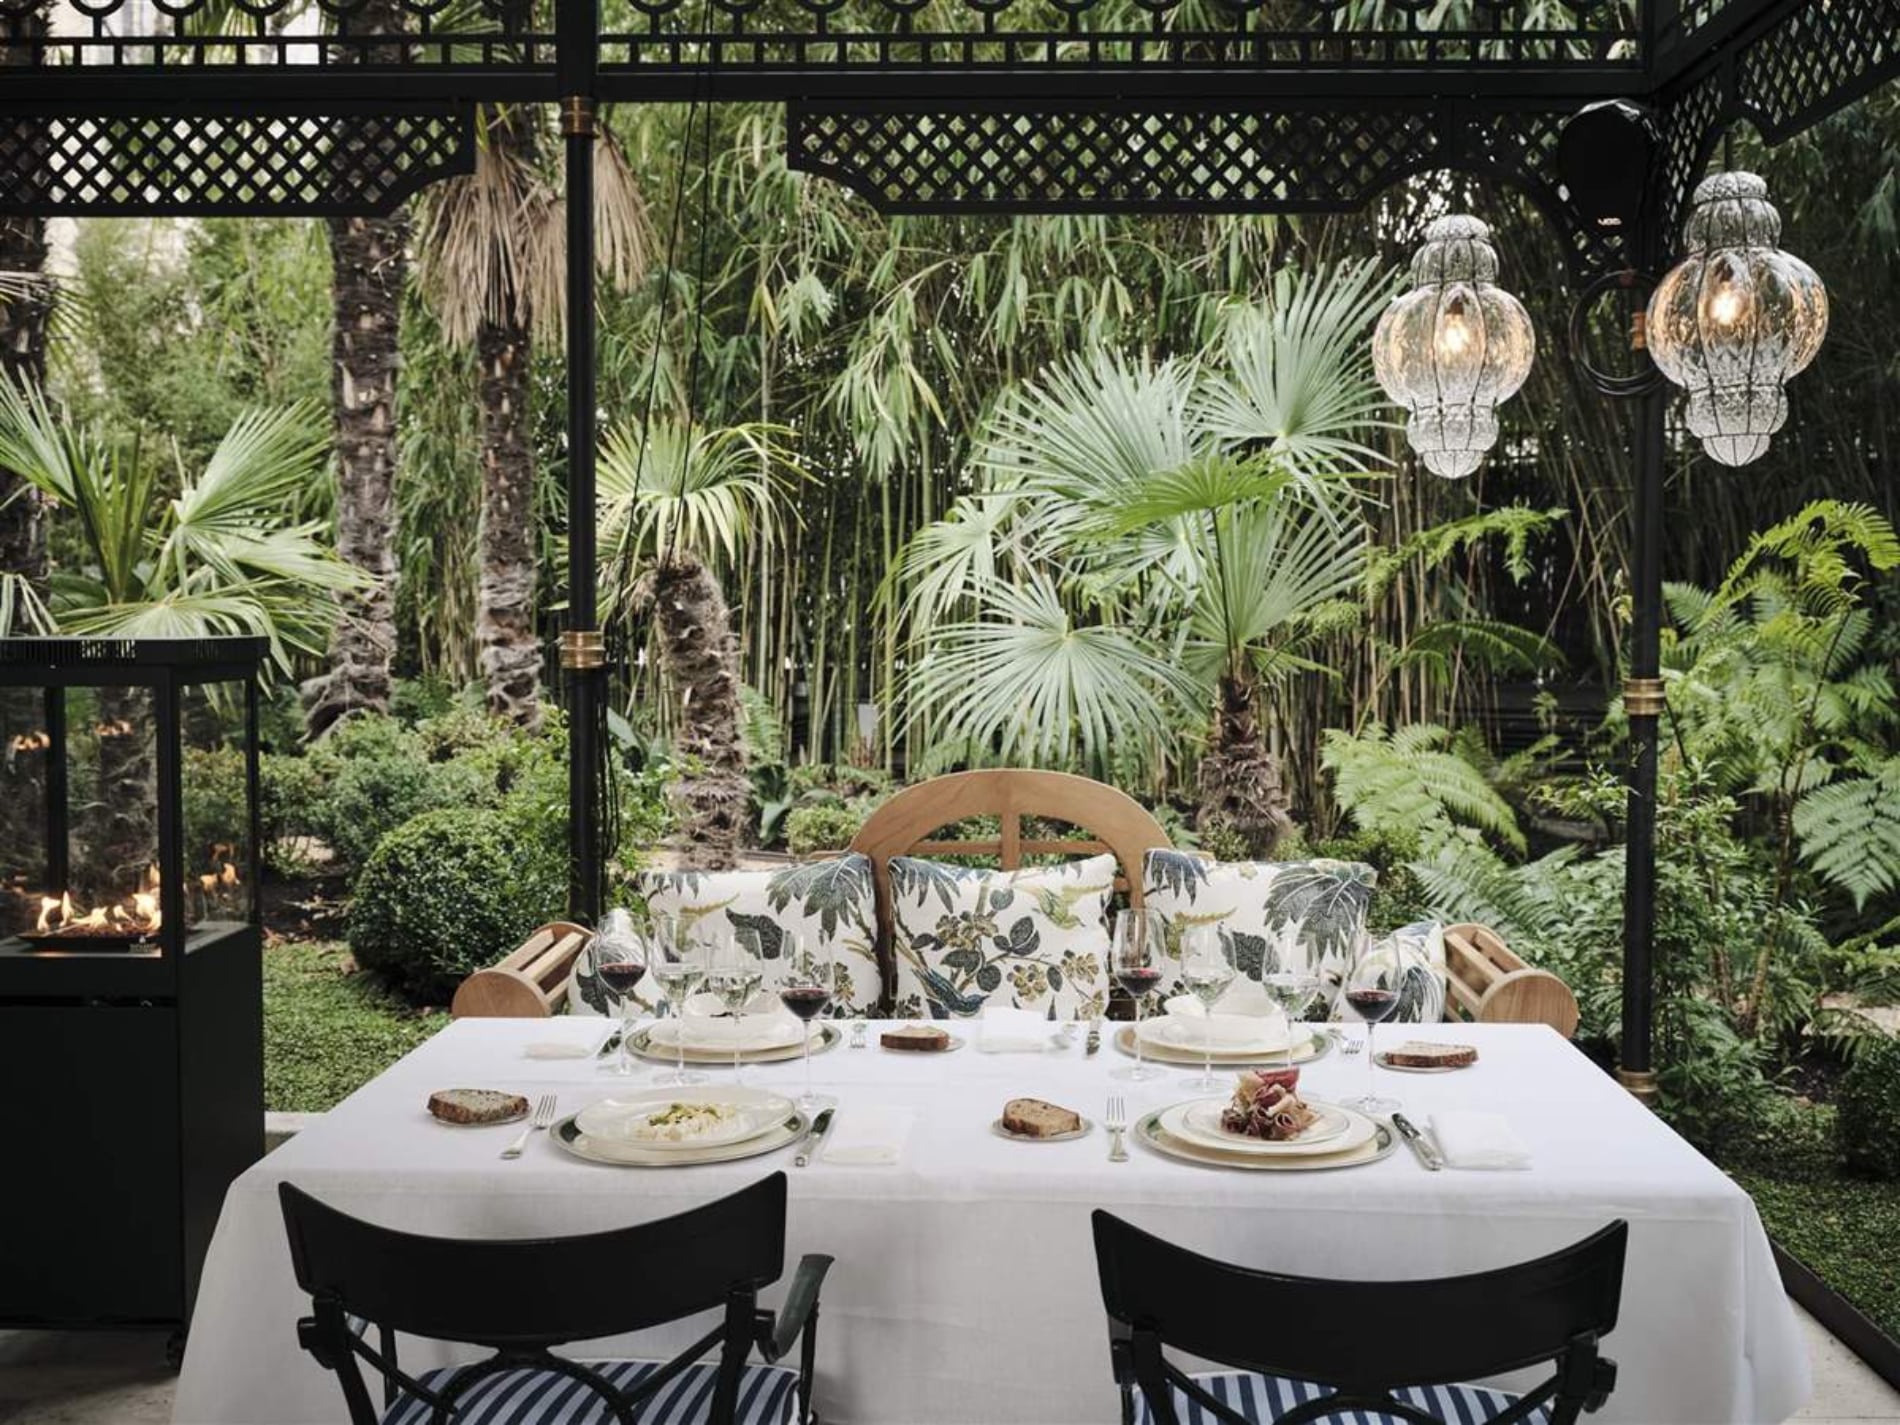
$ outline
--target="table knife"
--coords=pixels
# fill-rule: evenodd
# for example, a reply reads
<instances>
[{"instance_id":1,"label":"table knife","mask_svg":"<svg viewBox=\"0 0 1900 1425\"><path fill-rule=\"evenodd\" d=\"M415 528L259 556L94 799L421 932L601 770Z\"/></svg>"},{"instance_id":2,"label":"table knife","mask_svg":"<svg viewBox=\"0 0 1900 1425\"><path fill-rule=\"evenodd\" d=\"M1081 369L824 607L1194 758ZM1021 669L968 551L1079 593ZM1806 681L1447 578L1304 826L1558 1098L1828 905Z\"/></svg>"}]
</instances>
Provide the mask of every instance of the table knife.
<instances>
[{"instance_id":1,"label":"table knife","mask_svg":"<svg viewBox=\"0 0 1900 1425\"><path fill-rule=\"evenodd\" d=\"M1442 1156L1409 1119L1402 1114L1394 1112L1391 1120L1394 1127L1405 1140L1423 1166L1429 1171L1440 1171L1444 1165Z\"/></svg>"},{"instance_id":2,"label":"table knife","mask_svg":"<svg viewBox=\"0 0 1900 1425\"><path fill-rule=\"evenodd\" d=\"M795 1159L795 1167L804 1167L808 1165L813 1151L829 1127L835 1111L833 1108L825 1108L816 1117Z\"/></svg>"},{"instance_id":3,"label":"table knife","mask_svg":"<svg viewBox=\"0 0 1900 1425\"><path fill-rule=\"evenodd\" d=\"M1092 1056L1099 1050L1101 1041L1101 1022L1099 1018L1091 1021L1085 1041L1085 1057Z\"/></svg>"}]
</instances>

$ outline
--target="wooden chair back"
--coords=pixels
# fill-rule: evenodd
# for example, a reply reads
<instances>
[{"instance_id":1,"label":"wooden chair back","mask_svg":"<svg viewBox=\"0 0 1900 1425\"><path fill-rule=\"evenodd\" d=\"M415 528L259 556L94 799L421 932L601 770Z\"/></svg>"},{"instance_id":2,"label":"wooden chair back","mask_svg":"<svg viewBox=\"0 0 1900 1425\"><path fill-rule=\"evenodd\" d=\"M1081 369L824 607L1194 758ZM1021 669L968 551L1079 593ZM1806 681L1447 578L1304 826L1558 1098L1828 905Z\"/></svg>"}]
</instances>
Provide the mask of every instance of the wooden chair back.
<instances>
[{"instance_id":1,"label":"wooden chair back","mask_svg":"<svg viewBox=\"0 0 1900 1425\"><path fill-rule=\"evenodd\" d=\"M1446 1018L1488 1023L1545 1023L1567 1038L1574 1036L1581 1014L1574 993L1559 977L1545 970L1530 967L1489 927L1473 923L1461 923L1444 928L1447 979Z\"/></svg>"},{"instance_id":2,"label":"wooden chair back","mask_svg":"<svg viewBox=\"0 0 1900 1425\"><path fill-rule=\"evenodd\" d=\"M451 1007L452 1017L547 1017L559 1011L565 1001L570 973L592 932L572 922L556 922L541 926L523 944L493 966L472 973L457 988Z\"/></svg>"}]
</instances>

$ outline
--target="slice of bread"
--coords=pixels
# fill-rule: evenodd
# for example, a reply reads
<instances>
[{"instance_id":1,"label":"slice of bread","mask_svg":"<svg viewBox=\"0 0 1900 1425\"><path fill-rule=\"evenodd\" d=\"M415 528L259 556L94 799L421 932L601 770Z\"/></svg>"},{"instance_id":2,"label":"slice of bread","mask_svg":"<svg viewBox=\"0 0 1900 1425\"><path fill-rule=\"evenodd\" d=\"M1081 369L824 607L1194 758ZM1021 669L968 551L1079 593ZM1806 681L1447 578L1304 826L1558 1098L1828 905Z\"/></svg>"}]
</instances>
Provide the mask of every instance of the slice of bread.
<instances>
[{"instance_id":1,"label":"slice of bread","mask_svg":"<svg viewBox=\"0 0 1900 1425\"><path fill-rule=\"evenodd\" d=\"M529 1102L525 1097L496 1090L463 1088L438 1091L431 1094L427 1105L428 1113L442 1121L459 1125L478 1125L514 1119L529 1112Z\"/></svg>"},{"instance_id":2,"label":"slice of bread","mask_svg":"<svg viewBox=\"0 0 1900 1425\"><path fill-rule=\"evenodd\" d=\"M951 1037L946 1031L933 1026L914 1024L880 1034L880 1045L884 1048L894 1050L931 1052L948 1050L951 1046Z\"/></svg>"},{"instance_id":3,"label":"slice of bread","mask_svg":"<svg viewBox=\"0 0 1900 1425\"><path fill-rule=\"evenodd\" d=\"M1396 1066L1416 1068L1451 1068L1468 1066L1476 1061L1478 1054L1475 1047L1464 1045L1437 1043L1426 1041L1406 1041L1395 1048L1382 1050L1379 1057Z\"/></svg>"},{"instance_id":4,"label":"slice of bread","mask_svg":"<svg viewBox=\"0 0 1900 1425\"><path fill-rule=\"evenodd\" d=\"M1082 1125L1081 1117L1071 1110L1034 1098L1015 1098L1006 1104L1001 1118L1006 1131L1023 1136L1045 1138L1078 1131Z\"/></svg>"}]
</instances>

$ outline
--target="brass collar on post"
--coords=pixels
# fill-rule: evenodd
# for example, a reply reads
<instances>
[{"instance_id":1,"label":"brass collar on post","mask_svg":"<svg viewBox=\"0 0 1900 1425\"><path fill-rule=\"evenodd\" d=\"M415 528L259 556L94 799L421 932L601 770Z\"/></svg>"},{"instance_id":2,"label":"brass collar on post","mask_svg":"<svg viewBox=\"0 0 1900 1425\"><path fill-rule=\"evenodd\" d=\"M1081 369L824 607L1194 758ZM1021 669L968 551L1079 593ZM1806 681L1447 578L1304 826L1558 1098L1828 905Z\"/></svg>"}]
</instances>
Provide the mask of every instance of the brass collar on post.
<instances>
[{"instance_id":1,"label":"brass collar on post","mask_svg":"<svg viewBox=\"0 0 1900 1425\"><path fill-rule=\"evenodd\" d=\"M1614 1072L1618 1082L1635 1098L1646 1107L1653 1107L1658 1094L1657 1080L1654 1071L1632 1071L1619 1068Z\"/></svg>"},{"instance_id":2,"label":"brass collar on post","mask_svg":"<svg viewBox=\"0 0 1900 1425\"><path fill-rule=\"evenodd\" d=\"M567 135L593 135L596 130L596 101L590 96L568 96L561 101L561 122L562 132Z\"/></svg>"},{"instance_id":3,"label":"brass collar on post","mask_svg":"<svg viewBox=\"0 0 1900 1425\"><path fill-rule=\"evenodd\" d=\"M1626 716L1661 716L1666 707L1666 702L1663 682L1657 678L1632 678L1624 680L1623 697Z\"/></svg>"},{"instance_id":4,"label":"brass collar on post","mask_svg":"<svg viewBox=\"0 0 1900 1425\"><path fill-rule=\"evenodd\" d=\"M599 630L573 630L562 632L559 637L559 662L564 669L593 669L605 666L604 636Z\"/></svg>"}]
</instances>

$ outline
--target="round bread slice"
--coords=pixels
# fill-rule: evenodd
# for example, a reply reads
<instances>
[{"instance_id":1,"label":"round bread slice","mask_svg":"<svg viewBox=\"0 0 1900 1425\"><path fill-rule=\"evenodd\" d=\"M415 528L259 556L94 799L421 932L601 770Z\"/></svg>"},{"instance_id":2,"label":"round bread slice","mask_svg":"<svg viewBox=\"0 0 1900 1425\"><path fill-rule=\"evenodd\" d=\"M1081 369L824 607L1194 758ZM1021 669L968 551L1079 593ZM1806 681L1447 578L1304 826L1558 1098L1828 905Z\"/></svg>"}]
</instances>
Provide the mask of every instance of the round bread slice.
<instances>
[{"instance_id":1,"label":"round bread slice","mask_svg":"<svg viewBox=\"0 0 1900 1425\"><path fill-rule=\"evenodd\" d=\"M1452 1068L1468 1066L1477 1060L1478 1052L1473 1046L1422 1041L1406 1041L1395 1048L1383 1050L1380 1056L1387 1062L1398 1067L1421 1068Z\"/></svg>"},{"instance_id":2,"label":"round bread slice","mask_svg":"<svg viewBox=\"0 0 1900 1425\"><path fill-rule=\"evenodd\" d=\"M1017 1098L1008 1101L1003 1111L1002 1122L1006 1131L1023 1136L1043 1138L1079 1131L1082 1125L1081 1116L1070 1110L1038 1099Z\"/></svg>"},{"instance_id":3,"label":"round bread slice","mask_svg":"<svg viewBox=\"0 0 1900 1425\"><path fill-rule=\"evenodd\" d=\"M948 1050L951 1046L951 1037L947 1032L937 1027L925 1025L909 1025L880 1034L880 1046L886 1049L905 1051L938 1052Z\"/></svg>"},{"instance_id":4,"label":"round bread slice","mask_svg":"<svg viewBox=\"0 0 1900 1425\"><path fill-rule=\"evenodd\" d=\"M427 1104L428 1112L439 1120L456 1125L479 1125L505 1121L525 1115L530 1107L526 1097L497 1090L460 1088L437 1091L431 1094Z\"/></svg>"}]
</instances>

